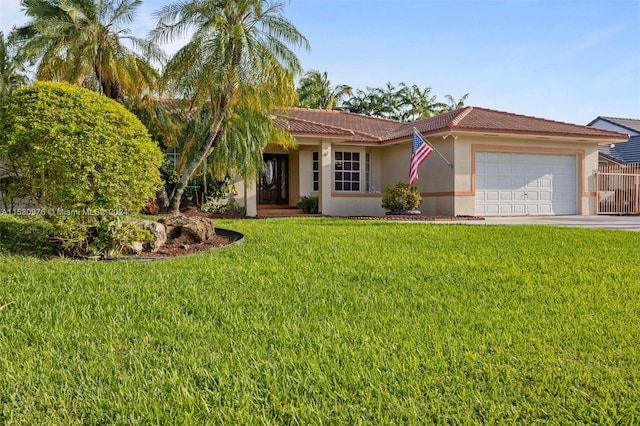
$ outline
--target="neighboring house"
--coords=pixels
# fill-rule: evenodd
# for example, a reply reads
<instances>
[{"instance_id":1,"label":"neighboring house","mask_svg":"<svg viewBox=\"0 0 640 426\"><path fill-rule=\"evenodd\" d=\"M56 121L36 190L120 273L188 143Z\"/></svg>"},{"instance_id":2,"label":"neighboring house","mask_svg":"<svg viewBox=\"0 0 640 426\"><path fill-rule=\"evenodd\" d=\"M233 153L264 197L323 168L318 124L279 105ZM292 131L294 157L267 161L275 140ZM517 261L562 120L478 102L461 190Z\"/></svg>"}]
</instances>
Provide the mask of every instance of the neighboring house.
<instances>
[{"instance_id":1,"label":"neighboring house","mask_svg":"<svg viewBox=\"0 0 640 426\"><path fill-rule=\"evenodd\" d=\"M640 164L640 119L629 119L609 117L604 117L600 116L589 123L588 126L629 134L630 138L627 142L616 144L603 145L599 147L600 159L600 164Z\"/></svg>"},{"instance_id":2,"label":"neighboring house","mask_svg":"<svg viewBox=\"0 0 640 426\"><path fill-rule=\"evenodd\" d=\"M595 215L595 188L594 175L598 168L598 149L600 145L620 144L628 140L628 134L475 107L468 107L408 124L338 111L291 109L277 117L278 123L287 127L298 143L297 149L289 151L270 145L264 153L266 168L258 182L236 182L236 188L249 216L259 215L261 210L278 206L295 206L301 196L313 195L319 198L320 212L325 215L342 216L384 215L381 202L383 188L401 181L407 183L414 127L451 163L452 168L435 152L420 167L417 185L423 197L420 209L424 214L456 216L525 215Z\"/></svg>"}]
</instances>

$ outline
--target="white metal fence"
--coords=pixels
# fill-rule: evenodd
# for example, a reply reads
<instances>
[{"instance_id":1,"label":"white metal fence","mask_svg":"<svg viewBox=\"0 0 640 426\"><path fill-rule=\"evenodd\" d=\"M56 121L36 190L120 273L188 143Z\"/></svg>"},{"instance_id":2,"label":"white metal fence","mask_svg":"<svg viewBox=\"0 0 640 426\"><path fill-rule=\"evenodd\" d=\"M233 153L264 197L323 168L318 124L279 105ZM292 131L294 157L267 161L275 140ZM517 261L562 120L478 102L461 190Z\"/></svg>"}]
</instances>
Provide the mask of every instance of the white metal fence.
<instances>
[{"instance_id":1,"label":"white metal fence","mask_svg":"<svg viewBox=\"0 0 640 426\"><path fill-rule=\"evenodd\" d=\"M596 175L596 185L597 201L596 206L597 214L615 214L619 215L628 214L640 214L640 164L635 164L631 165L601 165Z\"/></svg>"}]
</instances>

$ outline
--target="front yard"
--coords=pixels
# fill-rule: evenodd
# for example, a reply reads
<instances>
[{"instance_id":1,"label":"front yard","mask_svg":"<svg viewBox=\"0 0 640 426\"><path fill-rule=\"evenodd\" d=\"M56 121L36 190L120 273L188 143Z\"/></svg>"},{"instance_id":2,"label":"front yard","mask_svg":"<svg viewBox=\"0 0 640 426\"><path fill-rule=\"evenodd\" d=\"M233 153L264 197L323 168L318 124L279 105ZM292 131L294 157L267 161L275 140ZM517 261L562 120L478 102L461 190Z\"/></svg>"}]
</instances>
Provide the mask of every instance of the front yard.
<instances>
[{"instance_id":1,"label":"front yard","mask_svg":"<svg viewBox=\"0 0 640 426\"><path fill-rule=\"evenodd\" d=\"M46 260L0 254L0 306L14 301L0 312L0 424L310 424L541 423L640 423L640 233L526 226L504 227L381 222L318 218L252 220L221 220L215 225L245 233L246 243L187 257L147 263Z\"/></svg>"}]
</instances>

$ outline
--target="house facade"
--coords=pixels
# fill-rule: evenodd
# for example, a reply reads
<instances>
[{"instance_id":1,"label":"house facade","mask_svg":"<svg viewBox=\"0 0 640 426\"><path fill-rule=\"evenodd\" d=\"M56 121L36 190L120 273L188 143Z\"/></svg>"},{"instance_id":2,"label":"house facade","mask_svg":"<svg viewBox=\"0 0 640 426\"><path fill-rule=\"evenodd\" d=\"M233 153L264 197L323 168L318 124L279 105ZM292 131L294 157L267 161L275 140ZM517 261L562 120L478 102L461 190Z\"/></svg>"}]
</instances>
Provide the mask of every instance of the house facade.
<instances>
[{"instance_id":1,"label":"house facade","mask_svg":"<svg viewBox=\"0 0 640 426\"><path fill-rule=\"evenodd\" d=\"M291 109L281 113L276 120L294 136L298 144L297 148L288 151L271 144L264 153L265 170L257 182L237 182L239 201L245 206L248 216L259 216L261 210L281 206L286 207L295 206L301 196L318 196L320 213L332 216L377 216L386 213L381 206L382 193L387 186L408 181L413 132L417 130L437 150L420 167L417 185L423 197L420 209L423 214L454 216L537 215L592 215L596 213L594 176L598 168L598 146L627 142L627 134L609 130L571 124L476 107L468 107L409 124L338 111Z\"/></svg>"},{"instance_id":2,"label":"house facade","mask_svg":"<svg viewBox=\"0 0 640 426\"><path fill-rule=\"evenodd\" d=\"M596 128L610 130L622 133L626 133L630 136L628 141L618 144L603 145L599 147L600 159L600 164L604 165L619 164L617 165L640 164L640 119L633 119L609 117L599 116L587 125Z\"/></svg>"}]
</instances>

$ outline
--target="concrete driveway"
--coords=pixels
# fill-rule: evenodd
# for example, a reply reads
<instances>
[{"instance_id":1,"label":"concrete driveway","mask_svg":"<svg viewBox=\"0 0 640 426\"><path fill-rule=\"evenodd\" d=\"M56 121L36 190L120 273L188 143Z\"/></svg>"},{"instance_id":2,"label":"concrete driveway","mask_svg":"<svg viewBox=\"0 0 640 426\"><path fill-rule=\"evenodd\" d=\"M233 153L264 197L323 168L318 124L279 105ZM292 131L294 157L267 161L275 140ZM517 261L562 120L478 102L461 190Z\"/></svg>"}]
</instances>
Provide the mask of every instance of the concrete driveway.
<instances>
[{"instance_id":1,"label":"concrete driveway","mask_svg":"<svg viewBox=\"0 0 640 426\"><path fill-rule=\"evenodd\" d=\"M486 217L485 220L478 220L466 221L465 223L480 225L544 225L591 228L596 229L624 230L633 231L640 231L640 216L610 216L606 215L594 216L579 216L528 216L506 217Z\"/></svg>"}]
</instances>

